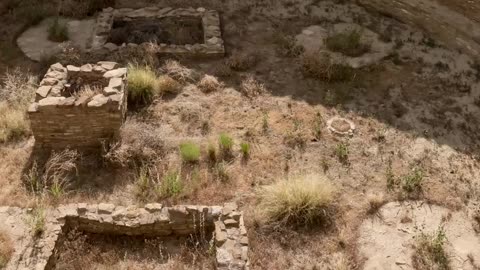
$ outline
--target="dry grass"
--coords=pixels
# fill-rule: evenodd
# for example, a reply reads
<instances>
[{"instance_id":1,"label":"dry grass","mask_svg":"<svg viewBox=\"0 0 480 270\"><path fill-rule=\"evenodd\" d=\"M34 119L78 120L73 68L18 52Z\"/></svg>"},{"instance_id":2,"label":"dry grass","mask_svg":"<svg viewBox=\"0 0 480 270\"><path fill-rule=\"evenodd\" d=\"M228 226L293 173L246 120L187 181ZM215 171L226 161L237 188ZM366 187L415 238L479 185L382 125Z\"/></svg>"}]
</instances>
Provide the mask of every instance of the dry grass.
<instances>
[{"instance_id":1,"label":"dry grass","mask_svg":"<svg viewBox=\"0 0 480 270\"><path fill-rule=\"evenodd\" d=\"M445 244L447 240L443 228L439 228L437 231L431 234L427 234L423 233L417 237L417 241L412 259L413 265L415 269L422 270L429 270L433 269L440 270L447 270L451 269L448 255L445 250Z\"/></svg>"},{"instance_id":2,"label":"dry grass","mask_svg":"<svg viewBox=\"0 0 480 270\"><path fill-rule=\"evenodd\" d=\"M377 214L379 210L386 202L386 200L384 194L379 193L381 194L375 193L377 194L369 194L367 197L368 203L368 207L367 214L372 215Z\"/></svg>"},{"instance_id":3,"label":"dry grass","mask_svg":"<svg viewBox=\"0 0 480 270\"><path fill-rule=\"evenodd\" d=\"M35 83L36 79L31 75L27 73L24 73L18 69L5 73L3 79L4 83L2 87L0 87L0 143L20 138L29 134L30 128L26 113L27 107L32 100L35 94Z\"/></svg>"},{"instance_id":4,"label":"dry grass","mask_svg":"<svg viewBox=\"0 0 480 270\"><path fill-rule=\"evenodd\" d=\"M200 81L197 85L197 86L202 92L207 93L219 91L224 87L224 84L218 81L219 80L215 77L210 75L205 75Z\"/></svg>"},{"instance_id":5,"label":"dry grass","mask_svg":"<svg viewBox=\"0 0 480 270\"><path fill-rule=\"evenodd\" d=\"M314 174L310 175L299 176L292 179L281 180L271 185L265 186L260 190L259 194L260 202L257 208L262 218L269 222L279 222L283 224L288 224L309 225L319 221L325 220L328 214L328 209L332 204L334 199L335 187L323 176Z\"/></svg>"},{"instance_id":6,"label":"dry grass","mask_svg":"<svg viewBox=\"0 0 480 270\"><path fill-rule=\"evenodd\" d=\"M182 83L192 83L198 80L199 79L199 75L197 72L182 65L177 61L173 60L167 60L162 67L162 71L174 79Z\"/></svg>"},{"instance_id":7,"label":"dry grass","mask_svg":"<svg viewBox=\"0 0 480 270\"><path fill-rule=\"evenodd\" d=\"M73 93L72 96L76 98L77 99L84 98L84 97L88 99L88 100L95 96L96 95L102 92L102 91L100 88L96 87L93 88L88 85L83 86L78 92Z\"/></svg>"},{"instance_id":8,"label":"dry grass","mask_svg":"<svg viewBox=\"0 0 480 270\"><path fill-rule=\"evenodd\" d=\"M265 93L266 89L264 85L256 80L253 76L249 76L244 80L242 82L241 87L241 91L246 97L251 98L257 97Z\"/></svg>"},{"instance_id":9,"label":"dry grass","mask_svg":"<svg viewBox=\"0 0 480 270\"><path fill-rule=\"evenodd\" d=\"M104 157L106 161L123 166L144 164L153 162L164 153L165 145L161 131L153 126L138 121L134 119L128 119L123 125L120 132L121 143L113 145L111 147L106 153Z\"/></svg>"},{"instance_id":10,"label":"dry grass","mask_svg":"<svg viewBox=\"0 0 480 270\"><path fill-rule=\"evenodd\" d=\"M179 93L182 89L182 85L178 82L169 76L167 75L163 75L158 78L158 86L160 93L166 93L175 94Z\"/></svg>"},{"instance_id":11,"label":"dry grass","mask_svg":"<svg viewBox=\"0 0 480 270\"><path fill-rule=\"evenodd\" d=\"M13 244L10 238L5 231L0 231L0 269L3 269L8 263L14 251Z\"/></svg>"},{"instance_id":12,"label":"dry grass","mask_svg":"<svg viewBox=\"0 0 480 270\"><path fill-rule=\"evenodd\" d=\"M311 77L320 80L328 82L336 82L349 81L353 79L355 75L354 69L344 64L338 63L334 63L330 56L327 54L318 55L316 54L304 54L301 60L302 68L302 73L307 77Z\"/></svg>"},{"instance_id":13,"label":"dry grass","mask_svg":"<svg viewBox=\"0 0 480 270\"><path fill-rule=\"evenodd\" d=\"M242 53L238 52L234 52L226 61L227 66L229 66L232 70L239 71L246 71L254 67L259 61L259 56L256 54Z\"/></svg>"}]
</instances>

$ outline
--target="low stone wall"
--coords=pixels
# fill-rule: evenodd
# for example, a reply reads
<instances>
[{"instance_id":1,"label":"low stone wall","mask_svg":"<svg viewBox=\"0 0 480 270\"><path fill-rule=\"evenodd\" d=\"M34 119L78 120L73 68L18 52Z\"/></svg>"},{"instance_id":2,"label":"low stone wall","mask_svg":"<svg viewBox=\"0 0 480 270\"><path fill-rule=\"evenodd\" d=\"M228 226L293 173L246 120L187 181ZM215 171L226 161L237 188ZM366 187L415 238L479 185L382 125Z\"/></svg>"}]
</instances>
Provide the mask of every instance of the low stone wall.
<instances>
[{"instance_id":1,"label":"low stone wall","mask_svg":"<svg viewBox=\"0 0 480 270\"><path fill-rule=\"evenodd\" d=\"M118 64L113 62L100 62L94 65L88 64L81 67L70 66L64 67L59 63L52 65L41 82L36 94L36 101L30 105L28 112L33 132L37 146L49 148L63 148L72 147L79 148L100 146L103 141L107 141L118 135L126 110L126 68L117 68ZM94 89L90 95L83 94L81 87L90 85Z\"/></svg>"},{"instance_id":2,"label":"low stone wall","mask_svg":"<svg viewBox=\"0 0 480 270\"><path fill-rule=\"evenodd\" d=\"M165 236L186 236L199 233L203 230L213 233L213 242L216 247L217 270L249 269L247 232L243 220L243 213L239 211L235 203L227 203L222 206L184 206L164 207L159 203L147 204L142 208L134 206L127 207L104 203L96 204L77 203L77 204L62 205L48 212L44 233L38 237L26 242L22 242L23 247L16 247L17 251L26 250L29 254L17 254L18 261L10 261L6 269L36 269L41 270L54 268L57 259L55 250L62 247L63 237L70 229L92 233L115 235L126 235L150 237ZM0 209L0 213L17 213L21 209L4 207Z\"/></svg>"},{"instance_id":3,"label":"low stone wall","mask_svg":"<svg viewBox=\"0 0 480 270\"><path fill-rule=\"evenodd\" d=\"M181 45L177 44L169 44L161 43L156 49L158 54L171 54L189 56L223 57L225 53L224 42L222 38L219 13L214 10L207 10L204 8L184 8L174 9L170 7L161 8L157 7L144 7L146 8L136 9L124 8L120 9L106 8L98 15L90 49L94 51L104 51L108 53L119 50L121 47L112 43L108 43L108 39L115 19L118 20L131 21L135 19L160 19L168 17L197 17L201 18L203 30L203 43ZM143 44L136 44L130 43L123 46L135 47Z\"/></svg>"},{"instance_id":4,"label":"low stone wall","mask_svg":"<svg viewBox=\"0 0 480 270\"><path fill-rule=\"evenodd\" d=\"M428 32L451 48L458 49L465 53L480 59L480 24L432 0L357 0L357 3L369 9L391 16L403 22L417 26Z\"/></svg>"}]
</instances>

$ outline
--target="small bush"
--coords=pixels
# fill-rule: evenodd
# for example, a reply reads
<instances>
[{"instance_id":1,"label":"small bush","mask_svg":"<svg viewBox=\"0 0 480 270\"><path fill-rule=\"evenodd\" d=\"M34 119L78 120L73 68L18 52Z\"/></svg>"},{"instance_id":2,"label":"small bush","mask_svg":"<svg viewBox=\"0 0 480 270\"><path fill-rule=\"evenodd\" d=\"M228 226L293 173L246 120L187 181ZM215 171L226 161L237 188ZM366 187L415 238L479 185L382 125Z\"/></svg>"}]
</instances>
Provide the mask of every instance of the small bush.
<instances>
[{"instance_id":1,"label":"small bush","mask_svg":"<svg viewBox=\"0 0 480 270\"><path fill-rule=\"evenodd\" d=\"M367 198L369 207L367 211L367 214L373 215L377 213L381 207L385 204L386 201L384 195L382 194L369 194Z\"/></svg>"},{"instance_id":2,"label":"small bush","mask_svg":"<svg viewBox=\"0 0 480 270\"><path fill-rule=\"evenodd\" d=\"M206 93L215 92L220 90L224 87L223 83L219 82L217 78L213 76L209 75L205 75L200 81L197 86L202 92Z\"/></svg>"},{"instance_id":3,"label":"small bush","mask_svg":"<svg viewBox=\"0 0 480 270\"><path fill-rule=\"evenodd\" d=\"M146 104L152 101L160 92L159 81L154 71L148 66L141 66L129 64L128 69L128 100L135 105L139 105Z\"/></svg>"},{"instance_id":4,"label":"small bush","mask_svg":"<svg viewBox=\"0 0 480 270\"><path fill-rule=\"evenodd\" d=\"M320 80L328 82L336 82L349 81L353 79L355 75L354 69L344 64L340 63L334 63L330 56L327 54L318 55L309 53L311 54L304 54L301 61L302 67L302 73L307 77L311 77Z\"/></svg>"},{"instance_id":5,"label":"small bush","mask_svg":"<svg viewBox=\"0 0 480 270\"><path fill-rule=\"evenodd\" d=\"M335 149L335 154L340 162L344 164L348 164L349 151L349 147L347 143L342 143L344 142L337 144L336 148Z\"/></svg>"},{"instance_id":6,"label":"small bush","mask_svg":"<svg viewBox=\"0 0 480 270\"><path fill-rule=\"evenodd\" d=\"M18 139L28 134L29 134L30 126L25 113L17 108L13 107L5 102L0 102L0 143Z\"/></svg>"},{"instance_id":7,"label":"small bush","mask_svg":"<svg viewBox=\"0 0 480 270\"><path fill-rule=\"evenodd\" d=\"M402 182L402 186L403 190L409 193L417 192L421 191L422 187L423 177L423 171L419 168L415 168L411 173L403 177Z\"/></svg>"},{"instance_id":8,"label":"small bush","mask_svg":"<svg viewBox=\"0 0 480 270\"><path fill-rule=\"evenodd\" d=\"M290 57L297 57L304 53L305 50L303 46L297 44L294 37L290 35L276 34L273 35L273 40L275 44L277 44L278 48L278 52L281 56Z\"/></svg>"},{"instance_id":9,"label":"small bush","mask_svg":"<svg viewBox=\"0 0 480 270\"><path fill-rule=\"evenodd\" d=\"M224 156L224 157L229 155L232 153L232 149L234 144L233 138L229 135L226 133L221 133L219 137L219 146L221 151Z\"/></svg>"},{"instance_id":10,"label":"small bush","mask_svg":"<svg viewBox=\"0 0 480 270\"><path fill-rule=\"evenodd\" d=\"M251 148L250 144L246 142L242 142L240 145L241 151L244 158L247 159L250 155L250 148Z\"/></svg>"},{"instance_id":11,"label":"small bush","mask_svg":"<svg viewBox=\"0 0 480 270\"><path fill-rule=\"evenodd\" d=\"M249 98L253 98L258 96L261 95L266 92L265 86L261 83L256 80L253 76L249 76L244 80L242 82L241 87L241 91L245 96Z\"/></svg>"},{"instance_id":12,"label":"small bush","mask_svg":"<svg viewBox=\"0 0 480 270\"><path fill-rule=\"evenodd\" d=\"M228 171L227 164L223 161L218 163L215 166L215 173L218 180L223 183L228 182L228 181L230 178L229 172Z\"/></svg>"},{"instance_id":13,"label":"small bush","mask_svg":"<svg viewBox=\"0 0 480 270\"><path fill-rule=\"evenodd\" d=\"M104 149L104 157L105 161L122 166L140 166L145 163L150 163L155 161L158 157L162 155L165 149L165 144L162 130L146 123L138 121L134 119L129 119L121 126L120 135L121 143L117 143L112 145L106 146L110 149Z\"/></svg>"},{"instance_id":14,"label":"small bush","mask_svg":"<svg viewBox=\"0 0 480 270\"><path fill-rule=\"evenodd\" d=\"M180 92L182 88L182 85L178 82L169 76L167 75L163 75L158 78L158 88L160 93L167 93L176 94Z\"/></svg>"},{"instance_id":15,"label":"small bush","mask_svg":"<svg viewBox=\"0 0 480 270\"><path fill-rule=\"evenodd\" d=\"M444 246L447 240L445 232L442 227L437 230L437 231L431 234L427 234L423 233L417 238L417 242L415 246L415 250L412 259L413 265L415 269L422 270L438 269L439 270L447 270L451 269L449 260L448 255L445 250Z\"/></svg>"},{"instance_id":16,"label":"small bush","mask_svg":"<svg viewBox=\"0 0 480 270\"><path fill-rule=\"evenodd\" d=\"M317 112L313 121L312 127L312 131L314 138L318 141L320 140L322 136L323 124L323 118L320 112Z\"/></svg>"},{"instance_id":17,"label":"small bush","mask_svg":"<svg viewBox=\"0 0 480 270\"><path fill-rule=\"evenodd\" d=\"M12 242L8 235L4 231L0 231L0 269L1 269L5 268L11 257L14 251Z\"/></svg>"},{"instance_id":18,"label":"small bush","mask_svg":"<svg viewBox=\"0 0 480 270\"><path fill-rule=\"evenodd\" d=\"M370 44L363 44L361 41L361 32L356 30L352 30L352 31L344 33L338 33L334 35L327 38L325 42L328 49L333 50L331 51L339 52L351 57L357 57L362 55L370 51Z\"/></svg>"},{"instance_id":19,"label":"small bush","mask_svg":"<svg viewBox=\"0 0 480 270\"><path fill-rule=\"evenodd\" d=\"M171 77L179 82L184 83L193 83L199 79L199 75L197 72L182 65L177 61L173 60L167 60L162 67L162 71Z\"/></svg>"},{"instance_id":20,"label":"small bush","mask_svg":"<svg viewBox=\"0 0 480 270\"><path fill-rule=\"evenodd\" d=\"M259 56L255 54L251 54L235 52L235 53L226 60L226 64L233 70L238 71L246 71L254 67L259 61Z\"/></svg>"},{"instance_id":21,"label":"small bush","mask_svg":"<svg viewBox=\"0 0 480 270\"><path fill-rule=\"evenodd\" d=\"M180 144L180 151L181 157L184 162L190 163L194 163L199 161L200 157L200 147L196 144L192 142L188 142Z\"/></svg>"},{"instance_id":22,"label":"small bush","mask_svg":"<svg viewBox=\"0 0 480 270\"><path fill-rule=\"evenodd\" d=\"M25 73L18 69L6 72L2 79L4 84L0 88L0 143L18 139L30 133L30 127L26 113L27 109L35 94L35 86L36 78L28 73Z\"/></svg>"},{"instance_id":23,"label":"small bush","mask_svg":"<svg viewBox=\"0 0 480 270\"><path fill-rule=\"evenodd\" d=\"M148 201L151 195L152 185L153 184L150 177L150 171L148 167L144 165L140 167L140 168L137 175L136 176L134 184L135 186L135 195L139 201L144 201L142 202Z\"/></svg>"},{"instance_id":24,"label":"small bush","mask_svg":"<svg viewBox=\"0 0 480 270\"><path fill-rule=\"evenodd\" d=\"M55 42L63 42L68 40L69 39L69 35L67 26L65 22L60 21L58 17L56 17L49 27L48 30L48 39Z\"/></svg>"},{"instance_id":25,"label":"small bush","mask_svg":"<svg viewBox=\"0 0 480 270\"><path fill-rule=\"evenodd\" d=\"M310 175L306 176L302 176L291 179L281 180L271 185L265 186L259 191L260 201L258 209L267 222L278 222L287 224L308 225L325 219L329 208L333 201L335 189L333 185L324 177L317 175Z\"/></svg>"},{"instance_id":26,"label":"small bush","mask_svg":"<svg viewBox=\"0 0 480 270\"><path fill-rule=\"evenodd\" d=\"M32 211L29 221L30 227L32 232L34 236L38 237L39 236L43 233L45 229L46 217L45 210L43 206L36 206Z\"/></svg>"},{"instance_id":27,"label":"small bush","mask_svg":"<svg viewBox=\"0 0 480 270\"><path fill-rule=\"evenodd\" d=\"M181 175L176 171L171 171L166 174L163 178L160 187L159 193L160 197L164 198L173 197L180 195L183 190L182 180L181 179Z\"/></svg>"}]
</instances>

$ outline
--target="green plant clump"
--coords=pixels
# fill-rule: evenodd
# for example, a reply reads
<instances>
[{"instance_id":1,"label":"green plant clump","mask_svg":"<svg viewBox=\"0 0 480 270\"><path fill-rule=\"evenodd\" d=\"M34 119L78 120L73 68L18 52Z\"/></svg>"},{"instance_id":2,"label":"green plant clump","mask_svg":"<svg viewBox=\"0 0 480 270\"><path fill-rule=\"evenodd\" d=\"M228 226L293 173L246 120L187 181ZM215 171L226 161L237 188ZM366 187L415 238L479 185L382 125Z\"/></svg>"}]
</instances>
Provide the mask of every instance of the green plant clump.
<instances>
[{"instance_id":1,"label":"green plant clump","mask_svg":"<svg viewBox=\"0 0 480 270\"><path fill-rule=\"evenodd\" d=\"M155 72L148 66L142 66L131 64L128 67L128 97L129 101L135 105L139 105L146 104L152 101L160 92L159 81Z\"/></svg>"},{"instance_id":2,"label":"green plant clump","mask_svg":"<svg viewBox=\"0 0 480 270\"><path fill-rule=\"evenodd\" d=\"M196 144L192 142L187 142L180 144L180 151L181 157L184 162L191 163L195 163L199 161L200 157L200 147Z\"/></svg>"},{"instance_id":3,"label":"green plant clump","mask_svg":"<svg viewBox=\"0 0 480 270\"><path fill-rule=\"evenodd\" d=\"M251 148L250 144L246 142L242 142L240 145L242 154L244 158L248 158L250 155L250 148Z\"/></svg>"},{"instance_id":4,"label":"green plant clump","mask_svg":"<svg viewBox=\"0 0 480 270\"><path fill-rule=\"evenodd\" d=\"M169 172L163 177L162 182L160 188L159 195L164 198L173 197L175 197L181 194L183 190L183 187L180 173L176 171L173 171Z\"/></svg>"},{"instance_id":5,"label":"green plant clump","mask_svg":"<svg viewBox=\"0 0 480 270\"><path fill-rule=\"evenodd\" d=\"M447 240L445 232L443 228L439 228L435 233L429 234L422 233L418 238L415 247L415 251L412 257L413 265L415 269L424 270L434 269L441 270L447 270L451 269L448 255L445 250L444 246Z\"/></svg>"},{"instance_id":6,"label":"green plant clump","mask_svg":"<svg viewBox=\"0 0 480 270\"><path fill-rule=\"evenodd\" d=\"M409 193L420 191L422 187L421 184L422 184L424 175L422 170L418 168L415 168L412 172L404 177L402 183L402 189Z\"/></svg>"},{"instance_id":7,"label":"green plant clump","mask_svg":"<svg viewBox=\"0 0 480 270\"><path fill-rule=\"evenodd\" d=\"M232 150L234 143L233 138L229 135L225 133L221 133L219 137L219 143L222 153L226 154L230 154Z\"/></svg>"}]
</instances>

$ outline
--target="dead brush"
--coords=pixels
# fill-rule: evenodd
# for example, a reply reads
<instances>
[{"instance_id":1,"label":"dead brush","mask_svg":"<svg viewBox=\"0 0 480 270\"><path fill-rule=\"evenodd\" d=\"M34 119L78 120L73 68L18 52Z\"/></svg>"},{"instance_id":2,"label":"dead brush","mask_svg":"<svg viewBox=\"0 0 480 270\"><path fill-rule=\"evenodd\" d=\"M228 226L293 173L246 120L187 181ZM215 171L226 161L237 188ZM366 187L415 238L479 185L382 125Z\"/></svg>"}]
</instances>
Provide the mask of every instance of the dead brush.
<instances>
[{"instance_id":1,"label":"dead brush","mask_svg":"<svg viewBox=\"0 0 480 270\"><path fill-rule=\"evenodd\" d=\"M302 70L303 76L309 77L328 82L338 82L349 81L355 78L355 73L354 69L344 64L340 63L334 63L330 56L327 54L321 54L319 55L310 53L308 54L304 54L301 60Z\"/></svg>"},{"instance_id":2,"label":"dead brush","mask_svg":"<svg viewBox=\"0 0 480 270\"><path fill-rule=\"evenodd\" d=\"M197 85L197 86L202 92L207 93L219 91L224 87L224 84L218 81L219 80L215 77L210 75L205 75L200 81Z\"/></svg>"},{"instance_id":3,"label":"dead brush","mask_svg":"<svg viewBox=\"0 0 480 270\"><path fill-rule=\"evenodd\" d=\"M281 33L274 33L272 37L273 41L277 46L277 51L281 56L288 57L297 57L303 54L305 50L303 46L296 44L295 37L290 35L286 35Z\"/></svg>"},{"instance_id":4,"label":"dead brush","mask_svg":"<svg viewBox=\"0 0 480 270\"><path fill-rule=\"evenodd\" d=\"M367 196L368 204L367 214L372 215L373 215L377 214L379 210L386 202L386 200L384 194L370 194Z\"/></svg>"},{"instance_id":5,"label":"dead brush","mask_svg":"<svg viewBox=\"0 0 480 270\"><path fill-rule=\"evenodd\" d=\"M104 149L104 160L108 163L119 165L123 167L130 166L140 166L145 163L150 163L156 160L164 153L165 147L165 143L160 130L153 126L135 119L128 119L121 128L120 133L120 143L118 143L108 146L108 149Z\"/></svg>"},{"instance_id":6,"label":"dead brush","mask_svg":"<svg viewBox=\"0 0 480 270\"><path fill-rule=\"evenodd\" d=\"M168 75L174 79L182 83L192 83L196 82L199 78L199 74L197 72L182 65L177 61L173 60L166 60L161 69L164 73Z\"/></svg>"},{"instance_id":7,"label":"dead brush","mask_svg":"<svg viewBox=\"0 0 480 270\"><path fill-rule=\"evenodd\" d=\"M246 53L234 52L225 62L227 66L236 71L246 71L256 66L260 59L259 55L251 53Z\"/></svg>"},{"instance_id":8,"label":"dead brush","mask_svg":"<svg viewBox=\"0 0 480 270\"><path fill-rule=\"evenodd\" d=\"M250 76L243 80L240 88L242 93L243 94L247 97L251 99L259 96L267 92L264 84L261 83L257 81L254 77L250 75Z\"/></svg>"},{"instance_id":9,"label":"dead brush","mask_svg":"<svg viewBox=\"0 0 480 270\"><path fill-rule=\"evenodd\" d=\"M76 99L81 99L85 98L85 99L89 100L92 98L96 95L102 92L102 89L98 87L92 87L89 85L84 85L86 86L82 86L80 90L73 93L72 96Z\"/></svg>"}]
</instances>

